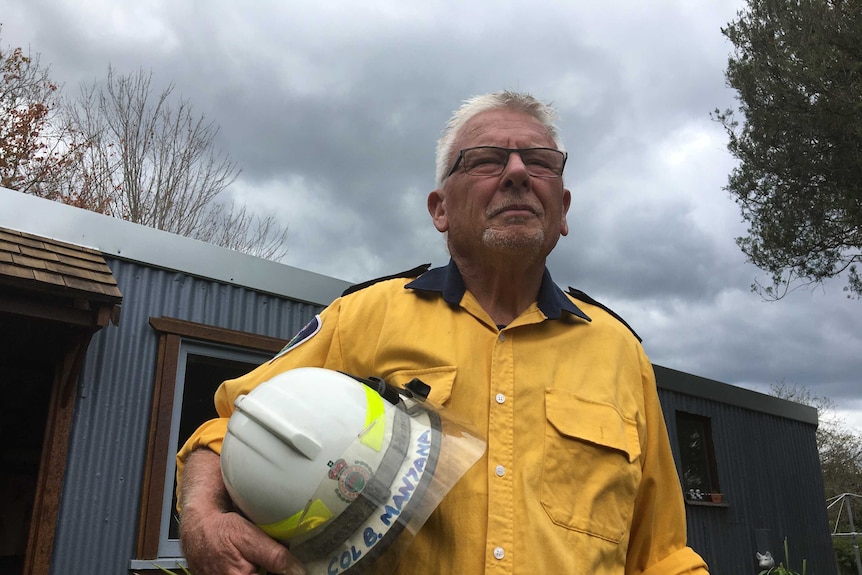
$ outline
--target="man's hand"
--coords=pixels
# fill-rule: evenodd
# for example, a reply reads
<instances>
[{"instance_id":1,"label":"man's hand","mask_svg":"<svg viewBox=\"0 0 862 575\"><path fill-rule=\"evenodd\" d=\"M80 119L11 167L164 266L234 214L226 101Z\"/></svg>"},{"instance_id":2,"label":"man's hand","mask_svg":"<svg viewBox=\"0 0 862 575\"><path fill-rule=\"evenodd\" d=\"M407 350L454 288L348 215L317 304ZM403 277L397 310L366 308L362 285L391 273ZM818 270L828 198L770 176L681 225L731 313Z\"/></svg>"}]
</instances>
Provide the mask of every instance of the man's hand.
<instances>
[{"instance_id":1,"label":"man's hand","mask_svg":"<svg viewBox=\"0 0 862 575\"><path fill-rule=\"evenodd\" d=\"M182 548L192 575L258 575L258 566L267 569L270 573L299 575L305 572L287 550L237 513L217 511L209 514L184 513L182 520L184 525L181 531Z\"/></svg>"},{"instance_id":2,"label":"man's hand","mask_svg":"<svg viewBox=\"0 0 862 575\"><path fill-rule=\"evenodd\" d=\"M182 509L180 524L180 538L183 551L192 575L258 575L260 567L274 574L293 575L305 575L305 569L285 548L239 514L233 511L222 479L218 454L206 449L198 449L186 459L181 485L180 502Z\"/></svg>"}]
</instances>

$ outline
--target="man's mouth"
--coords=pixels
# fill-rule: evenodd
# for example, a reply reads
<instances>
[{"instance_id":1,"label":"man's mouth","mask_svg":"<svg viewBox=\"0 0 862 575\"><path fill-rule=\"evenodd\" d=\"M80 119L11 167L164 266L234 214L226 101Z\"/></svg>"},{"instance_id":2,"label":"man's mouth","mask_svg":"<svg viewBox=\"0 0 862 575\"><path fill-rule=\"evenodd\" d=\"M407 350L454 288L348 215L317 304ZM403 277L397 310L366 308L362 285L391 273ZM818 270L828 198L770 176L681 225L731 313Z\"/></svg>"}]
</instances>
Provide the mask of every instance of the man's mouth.
<instances>
[{"instance_id":1,"label":"man's mouth","mask_svg":"<svg viewBox=\"0 0 862 575\"><path fill-rule=\"evenodd\" d=\"M495 217L502 214L513 216L520 216L524 217L532 215L539 215L536 209L529 205L523 204L512 204L496 208L491 212L490 216Z\"/></svg>"}]
</instances>

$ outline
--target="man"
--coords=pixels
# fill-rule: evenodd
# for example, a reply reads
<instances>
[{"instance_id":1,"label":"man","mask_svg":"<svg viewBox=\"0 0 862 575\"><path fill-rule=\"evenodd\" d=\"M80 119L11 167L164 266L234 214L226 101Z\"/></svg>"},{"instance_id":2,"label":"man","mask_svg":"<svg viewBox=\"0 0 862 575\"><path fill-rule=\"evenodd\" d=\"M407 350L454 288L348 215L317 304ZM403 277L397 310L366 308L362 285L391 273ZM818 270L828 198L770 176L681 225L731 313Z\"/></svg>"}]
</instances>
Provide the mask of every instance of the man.
<instances>
[{"instance_id":1,"label":"man","mask_svg":"<svg viewBox=\"0 0 862 575\"><path fill-rule=\"evenodd\" d=\"M279 357L241 378L223 383L215 397L221 419L204 424L180 452L183 548L194 573L254 574L258 565L279 573L301 573L290 553L232 511L219 474L218 453L234 398L279 373L299 366L319 366L363 376L375 375L400 386L417 376L431 386L431 398L486 433L488 448L485 455L450 492L417 535L398 566L401 573L544 573L681 575L707 573L703 560L686 545L685 516L680 488L658 400L652 368L635 335L620 320L587 297L577 301L555 286L545 266L545 259L568 228L567 213L572 196L561 181L566 158L559 143L551 109L528 95L503 92L470 99L453 115L437 148L437 189L428 196L427 207L437 231L446 233L451 262L416 277L381 281L336 300Z\"/></svg>"}]
</instances>

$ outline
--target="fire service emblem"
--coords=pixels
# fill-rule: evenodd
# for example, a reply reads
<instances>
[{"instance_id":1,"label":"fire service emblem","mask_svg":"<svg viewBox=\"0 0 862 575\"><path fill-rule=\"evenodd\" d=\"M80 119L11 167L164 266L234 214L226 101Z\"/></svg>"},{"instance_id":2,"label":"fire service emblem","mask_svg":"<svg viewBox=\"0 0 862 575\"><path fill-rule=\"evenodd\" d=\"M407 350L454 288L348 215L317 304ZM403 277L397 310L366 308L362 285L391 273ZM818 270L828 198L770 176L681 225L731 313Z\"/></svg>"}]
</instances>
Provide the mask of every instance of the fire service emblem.
<instances>
[{"instance_id":1,"label":"fire service emblem","mask_svg":"<svg viewBox=\"0 0 862 575\"><path fill-rule=\"evenodd\" d=\"M337 481L336 493L341 500L348 503L356 499L365 487L371 477L371 470L369 466L363 462L357 461L352 465L348 464L344 459L339 459L332 464L328 475L330 479Z\"/></svg>"}]
</instances>

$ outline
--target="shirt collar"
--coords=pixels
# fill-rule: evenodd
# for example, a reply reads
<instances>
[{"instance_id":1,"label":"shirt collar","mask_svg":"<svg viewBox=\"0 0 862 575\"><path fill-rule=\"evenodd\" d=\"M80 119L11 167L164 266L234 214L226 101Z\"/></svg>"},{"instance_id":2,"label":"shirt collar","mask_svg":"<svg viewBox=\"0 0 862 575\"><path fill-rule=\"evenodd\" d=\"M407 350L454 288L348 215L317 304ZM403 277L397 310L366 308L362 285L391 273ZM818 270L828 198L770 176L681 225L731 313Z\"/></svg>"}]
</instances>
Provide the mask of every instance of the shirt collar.
<instances>
[{"instance_id":1,"label":"shirt collar","mask_svg":"<svg viewBox=\"0 0 862 575\"><path fill-rule=\"evenodd\" d=\"M466 292L466 286L454 260L450 259L447 266L432 269L405 285L406 289L437 292L441 293L444 301L452 305L458 305ZM537 305L540 311L549 319L559 319L564 311L577 316L587 321L591 321L589 317L576 306L552 280L549 271L545 267L537 300Z\"/></svg>"}]
</instances>

